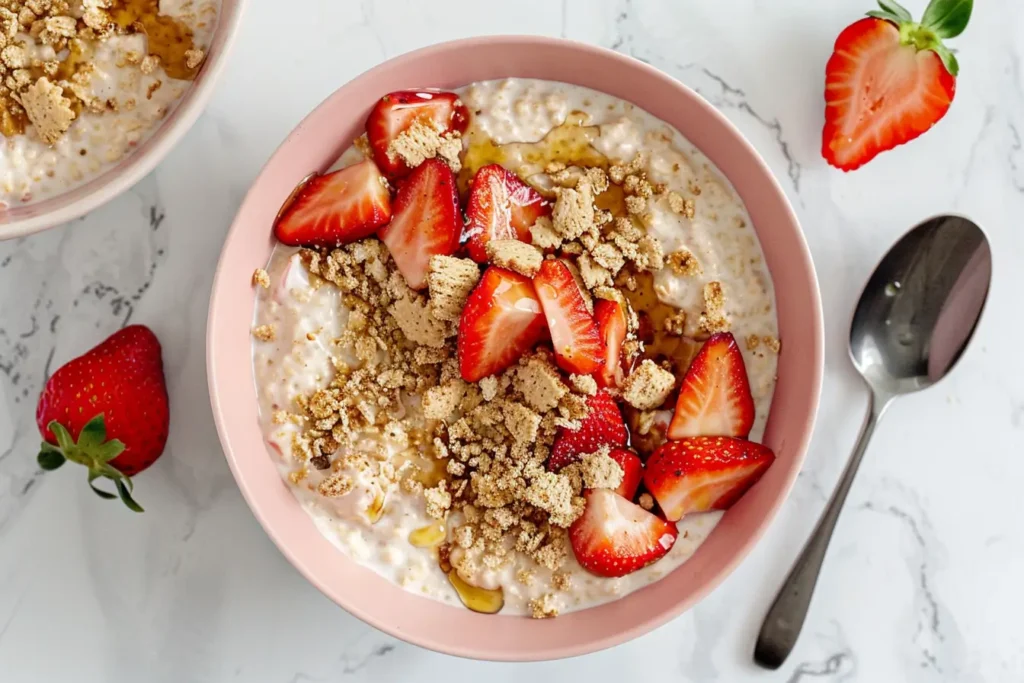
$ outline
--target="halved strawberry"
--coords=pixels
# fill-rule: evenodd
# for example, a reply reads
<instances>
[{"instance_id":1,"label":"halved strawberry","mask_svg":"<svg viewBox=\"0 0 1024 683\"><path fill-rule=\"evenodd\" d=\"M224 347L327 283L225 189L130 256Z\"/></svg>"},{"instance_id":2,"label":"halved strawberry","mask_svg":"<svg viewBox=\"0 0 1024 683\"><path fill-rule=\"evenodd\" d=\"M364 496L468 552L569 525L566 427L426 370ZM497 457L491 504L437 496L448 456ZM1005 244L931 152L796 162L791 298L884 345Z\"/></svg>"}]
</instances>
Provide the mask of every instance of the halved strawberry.
<instances>
[{"instance_id":1,"label":"halved strawberry","mask_svg":"<svg viewBox=\"0 0 1024 683\"><path fill-rule=\"evenodd\" d=\"M401 184L395 197L391 222L379 230L378 236L386 244L400 271L412 289L425 288L429 259L435 255L451 255L458 248L461 230L461 220L455 176L447 164L439 159L428 159L418 166Z\"/></svg>"},{"instance_id":2,"label":"halved strawberry","mask_svg":"<svg viewBox=\"0 0 1024 683\"><path fill-rule=\"evenodd\" d=\"M643 478L644 484L657 501L668 521L676 521L690 513L727 509L741 497L763 474L775 459L774 453L766 446L745 440L726 437L694 437L665 443L647 461Z\"/></svg>"},{"instance_id":3,"label":"halved strawberry","mask_svg":"<svg viewBox=\"0 0 1024 683\"><path fill-rule=\"evenodd\" d=\"M594 489L585 492L586 506L583 515L570 526L569 536L574 555L581 566L592 574L607 577L621 577L661 559L672 548L678 535L676 527L608 489Z\"/></svg>"},{"instance_id":4,"label":"halved strawberry","mask_svg":"<svg viewBox=\"0 0 1024 683\"><path fill-rule=\"evenodd\" d=\"M452 131L464 132L468 124L469 112L455 93L423 90L411 90L394 92L384 96L376 104L366 122L366 131L374 159L387 178L395 179L408 174L412 170L401 158L389 159L387 152L391 142L418 120L427 123L441 133Z\"/></svg>"},{"instance_id":5,"label":"halved strawberry","mask_svg":"<svg viewBox=\"0 0 1024 683\"><path fill-rule=\"evenodd\" d=\"M942 39L960 35L970 18L972 3L961 0L932 0L919 24L914 22L909 12L892 0L879 1L882 10L869 12L869 16L847 27L836 40L833 53L826 66L825 100L826 106L822 153L828 163L845 171L856 169L882 152L912 140L928 130L945 115L954 97L958 64L952 52L942 44Z\"/></svg>"},{"instance_id":6,"label":"halved strawberry","mask_svg":"<svg viewBox=\"0 0 1024 683\"><path fill-rule=\"evenodd\" d=\"M515 174L496 164L480 167L473 179L466 210L467 220L464 235L470 257L479 263L487 261L486 245L490 240L505 239L518 239L527 243L531 242L530 228L540 216L550 212L550 204L535 190L526 184Z\"/></svg>"},{"instance_id":7,"label":"halved strawberry","mask_svg":"<svg viewBox=\"0 0 1024 683\"><path fill-rule=\"evenodd\" d=\"M669 440L693 436L728 436L745 438L752 428L754 419L754 405L741 352L732 334L726 332L715 334L706 341L694 359L683 381L668 434Z\"/></svg>"},{"instance_id":8,"label":"halved strawberry","mask_svg":"<svg viewBox=\"0 0 1024 683\"><path fill-rule=\"evenodd\" d=\"M582 419L580 428L575 430L561 429L556 437L548 463L548 469L555 472L568 465L579 460L582 455L596 452L601 446L608 445L614 447L624 446L628 438L628 433L617 404L610 394L600 389L596 394L587 399L588 414Z\"/></svg>"},{"instance_id":9,"label":"halved strawberry","mask_svg":"<svg viewBox=\"0 0 1024 683\"><path fill-rule=\"evenodd\" d=\"M303 186L274 225L275 236L281 242L289 245L320 246L333 247L370 236L391 218L391 201L386 183L373 161L367 160L328 174L314 177Z\"/></svg>"},{"instance_id":10,"label":"halved strawberry","mask_svg":"<svg viewBox=\"0 0 1024 683\"><path fill-rule=\"evenodd\" d=\"M551 337L557 364L566 372L583 375L595 373L604 365L605 351L595 320L588 311L578 284L568 266L560 260L550 259L544 261L538 273L534 278L534 286L541 302Z\"/></svg>"},{"instance_id":11,"label":"halved strawberry","mask_svg":"<svg viewBox=\"0 0 1024 683\"><path fill-rule=\"evenodd\" d=\"M628 500L633 500L643 476L643 461L632 451L621 448L612 448L608 455L622 467L624 474L622 481L614 491Z\"/></svg>"},{"instance_id":12,"label":"halved strawberry","mask_svg":"<svg viewBox=\"0 0 1024 683\"><path fill-rule=\"evenodd\" d=\"M510 271L492 266L486 270L477 286L469 295L460 320L458 338L458 355L461 375L465 381L474 382L508 368L539 341L545 330L544 318L530 279Z\"/></svg>"},{"instance_id":13,"label":"halved strawberry","mask_svg":"<svg viewBox=\"0 0 1024 683\"><path fill-rule=\"evenodd\" d=\"M621 347L627 332L627 322L626 313L621 303L603 299L596 301L594 315L605 350L605 363L595 377L600 387L616 387L620 386L624 378L621 355Z\"/></svg>"}]
</instances>

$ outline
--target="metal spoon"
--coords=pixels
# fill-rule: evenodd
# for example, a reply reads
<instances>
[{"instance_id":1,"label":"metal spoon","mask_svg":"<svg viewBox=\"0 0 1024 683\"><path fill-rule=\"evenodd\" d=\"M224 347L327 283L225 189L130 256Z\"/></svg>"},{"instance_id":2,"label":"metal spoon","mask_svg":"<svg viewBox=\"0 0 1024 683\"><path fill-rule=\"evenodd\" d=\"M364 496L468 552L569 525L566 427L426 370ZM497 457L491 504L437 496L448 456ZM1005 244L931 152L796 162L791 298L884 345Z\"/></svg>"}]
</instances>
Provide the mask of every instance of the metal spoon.
<instances>
[{"instance_id":1,"label":"metal spoon","mask_svg":"<svg viewBox=\"0 0 1024 683\"><path fill-rule=\"evenodd\" d=\"M868 414L850 459L826 509L767 614L755 645L754 660L765 668L778 669L792 650L804 621L827 547L842 507L876 425L894 397L927 388L945 376L959 359L976 327L988 293L992 270L991 252L985 234L970 219L945 214L923 222L898 241L885 256L864 288L851 323L850 352L853 363L871 389Z\"/></svg>"}]
</instances>

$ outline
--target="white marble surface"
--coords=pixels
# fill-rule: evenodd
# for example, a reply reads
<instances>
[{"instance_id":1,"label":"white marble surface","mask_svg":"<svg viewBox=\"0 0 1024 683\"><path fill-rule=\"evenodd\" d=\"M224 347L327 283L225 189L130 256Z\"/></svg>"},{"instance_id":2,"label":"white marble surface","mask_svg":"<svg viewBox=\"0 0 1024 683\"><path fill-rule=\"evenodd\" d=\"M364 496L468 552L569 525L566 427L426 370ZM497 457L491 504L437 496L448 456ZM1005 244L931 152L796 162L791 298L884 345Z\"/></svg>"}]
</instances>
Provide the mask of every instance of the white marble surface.
<instances>
[{"instance_id":1,"label":"white marble surface","mask_svg":"<svg viewBox=\"0 0 1024 683\"><path fill-rule=\"evenodd\" d=\"M366 681L568 679L669 681L908 682L1024 680L1024 538L1019 503L1024 482L1024 358L1013 347L1024 335L1020 312L1024 253L1024 75L1021 71L1024 7L1016 0L982 1L959 47L962 72L952 110L932 133L848 176L828 168L819 157L824 62L837 32L867 9L867 0L800 1L796 0L517 0L513 3L399 0L253 0L219 92L204 117L161 166L128 194L82 220L0 248L0 682ZM207 400L204 361L205 314L213 270L225 232L249 182L286 133L333 88L387 57L442 39L499 32L559 35L608 46L648 61L699 90L741 128L780 177L803 222L821 280L827 327L826 378L818 425L805 470L771 530L739 569L698 608L629 645L571 661L517 666L463 661L427 652L385 636L343 612L304 581L270 543L242 500L222 458ZM844 353L848 316L865 277L888 245L916 220L946 209L972 215L988 230L997 267L990 304L973 346L946 384L897 403L879 428L836 534L804 633L792 659L778 673L763 672L750 663L753 640L762 616L837 477L862 419L865 394ZM149 512L139 517L95 498L72 470L43 477L36 467L36 394L50 371L129 321L148 323L162 338L171 399L172 431L167 453L136 485ZM907 0L918 15L925 0ZM286 4L302 12L278 14Z\"/></svg>"}]
</instances>

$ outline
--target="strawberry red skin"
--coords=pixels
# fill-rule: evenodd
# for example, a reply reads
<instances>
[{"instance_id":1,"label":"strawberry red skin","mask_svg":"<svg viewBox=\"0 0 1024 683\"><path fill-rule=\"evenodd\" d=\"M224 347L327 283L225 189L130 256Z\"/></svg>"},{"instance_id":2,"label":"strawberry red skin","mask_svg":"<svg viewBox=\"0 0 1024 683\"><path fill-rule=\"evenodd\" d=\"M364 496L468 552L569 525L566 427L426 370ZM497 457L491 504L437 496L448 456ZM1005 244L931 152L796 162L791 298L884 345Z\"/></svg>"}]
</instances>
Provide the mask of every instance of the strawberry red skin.
<instances>
[{"instance_id":1,"label":"strawberry red skin","mask_svg":"<svg viewBox=\"0 0 1024 683\"><path fill-rule=\"evenodd\" d=\"M587 399L588 413L581 421L581 427L576 430L561 429L556 437L548 463L548 469L556 473L564 467L578 461L582 455L596 452L601 446L622 447L627 443L628 433L620 411L613 397L602 389Z\"/></svg>"},{"instance_id":2,"label":"strawberry red skin","mask_svg":"<svg viewBox=\"0 0 1024 683\"><path fill-rule=\"evenodd\" d=\"M108 463L127 476L132 476L151 466L163 452L168 437L169 409L161 356L161 346L155 335L144 325L132 325L122 329L82 356L72 360L57 370L46 383L38 403L36 418L41 435L48 443L57 444L56 438L46 426L53 420L59 421L77 439L83 426L98 414L103 413L108 439L118 439L125 443L125 450Z\"/></svg>"},{"instance_id":3,"label":"strawberry red skin","mask_svg":"<svg viewBox=\"0 0 1024 683\"><path fill-rule=\"evenodd\" d=\"M622 467L624 474L622 481L614 491L628 500L633 500L643 477L643 464L640 458L633 452L622 448L612 448L608 455Z\"/></svg>"},{"instance_id":4,"label":"strawberry red skin","mask_svg":"<svg viewBox=\"0 0 1024 683\"><path fill-rule=\"evenodd\" d=\"M711 336L704 344L692 362L683 381L668 434L669 440L693 436L725 436L746 438L752 428L755 415L754 404L742 354L732 334L725 331Z\"/></svg>"},{"instance_id":5,"label":"strawberry red skin","mask_svg":"<svg viewBox=\"0 0 1024 683\"><path fill-rule=\"evenodd\" d=\"M400 271L411 288L419 290L425 288L429 261L433 255L450 255L456 251L459 245L462 224L455 176L447 164L440 159L428 159L418 166L400 185L392 206L393 214L391 221L378 231L379 238L386 244Z\"/></svg>"},{"instance_id":6,"label":"strawberry red skin","mask_svg":"<svg viewBox=\"0 0 1024 683\"><path fill-rule=\"evenodd\" d=\"M493 266L487 269L474 290L470 293L460 319L458 338L458 355L461 375L465 381L474 382L502 371L509 367L540 340L545 330L545 321L530 279L508 270Z\"/></svg>"},{"instance_id":7,"label":"strawberry red skin","mask_svg":"<svg viewBox=\"0 0 1024 683\"><path fill-rule=\"evenodd\" d=\"M382 173L390 179L397 179L409 174L412 170L401 158L391 159L386 155L390 143L417 120L430 121L441 133L451 131L464 132L469 122L469 112L455 93L429 90L410 90L389 93L380 99L371 112L366 123L366 130L374 160Z\"/></svg>"},{"instance_id":8,"label":"strawberry red skin","mask_svg":"<svg viewBox=\"0 0 1024 683\"><path fill-rule=\"evenodd\" d=\"M391 204L389 192L383 178L372 161L366 160L331 173L313 177L299 191L274 226L275 237L282 243L295 246L320 246L331 247L355 241L370 236L391 218Z\"/></svg>"},{"instance_id":9,"label":"strawberry red skin","mask_svg":"<svg viewBox=\"0 0 1024 683\"><path fill-rule=\"evenodd\" d=\"M854 170L885 151L914 139L928 130L945 115L955 95L956 78L948 72L937 54L930 50L918 50L912 45L900 45L900 30L890 21L869 17L851 24L837 38L833 52L826 66L825 102L826 108L821 153L828 163L844 171Z\"/></svg>"},{"instance_id":10,"label":"strawberry red skin","mask_svg":"<svg viewBox=\"0 0 1024 683\"><path fill-rule=\"evenodd\" d=\"M687 514L729 508L752 486L756 483L775 460L774 452L763 445L741 439L725 437L694 437L665 443L647 460L642 481L657 501L668 521L677 521Z\"/></svg>"},{"instance_id":11,"label":"strawberry red skin","mask_svg":"<svg viewBox=\"0 0 1024 683\"><path fill-rule=\"evenodd\" d=\"M568 266L559 259L547 259L542 264L540 270L534 278L534 286L543 308L555 355L556 362L561 369L572 374L589 375L597 372L604 366L606 353L595 319L587 309L580 287Z\"/></svg>"},{"instance_id":12,"label":"strawberry red skin","mask_svg":"<svg viewBox=\"0 0 1024 683\"><path fill-rule=\"evenodd\" d=\"M606 577L620 577L636 571L658 560L668 553L678 537L677 527L607 489L595 489L585 491L586 505L583 515L572 524L569 531L570 542L576 559L584 569L593 574Z\"/></svg>"},{"instance_id":13,"label":"strawberry red skin","mask_svg":"<svg viewBox=\"0 0 1024 683\"><path fill-rule=\"evenodd\" d=\"M550 213L550 204L535 190L521 180L517 175L497 164L490 164L480 168L473 178L466 210L467 221L463 236L469 256L479 264L487 261L486 245L490 240L507 239L517 239L527 243L531 242L530 228L540 216Z\"/></svg>"},{"instance_id":14,"label":"strawberry red skin","mask_svg":"<svg viewBox=\"0 0 1024 683\"><path fill-rule=\"evenodd\" d=\"M594 316L605 351L605 358L603 367L594 375L600 387L616 387L620 386L624 378L621 355L621 347L627 333L627 320L625 312L621 303L609 300L601 299L596 302Z\"/></svg>"}]
</instances>

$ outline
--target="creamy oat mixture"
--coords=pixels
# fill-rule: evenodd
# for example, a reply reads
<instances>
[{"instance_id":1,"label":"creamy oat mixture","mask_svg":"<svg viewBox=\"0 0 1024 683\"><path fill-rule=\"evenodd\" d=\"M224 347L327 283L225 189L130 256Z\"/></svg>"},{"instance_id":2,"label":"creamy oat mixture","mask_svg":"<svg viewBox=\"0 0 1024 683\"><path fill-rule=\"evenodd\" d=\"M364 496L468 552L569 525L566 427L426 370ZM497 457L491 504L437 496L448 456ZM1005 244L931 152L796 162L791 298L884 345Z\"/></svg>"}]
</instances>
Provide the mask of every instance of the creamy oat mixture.
<instances>
[{"instance_id":1,"label":"creamy oat mixture","mask_svg":"<svg viewBox=\"0 0 1024 683\"><path fill-rule=\"evenodd\" d=\"M502 520L516 506L487 508L482 481L468 479L466 455L473 443L460 416L487 411L488 400L516 438L524 424L501 414L521 411L535 417L527 436L543 441L545 430L575 419L574 407L591 389L582 379L553 397L531 394L551 362L541 356L526 358L501 376L467 388L451 368L452 330L417 318L416 297L386 271L387 251L375 240L338 249L329 257L283 245L276 248L268 267L253 274L258 293L254 322L254 369L264 433L282 475L323 534L348 555L410 591L450 603L473 601L493 603L496 588L502 613L547 616L611 601L662 577L683 563L715 528L721 512L688 515L678 523L679 539L662 560L619 579L588 574L576 561L562 530L545 521L546 537L521 519ZM514 79L474 84L457 91L473 115L469 130L462 137L464 175L487 163L500 163L540 189L576 185L576 198L590 181L613 188L600 193L596 206L609 212L603 220L639 221L657 244L646 251L619 242L628 263L602 264L603 247L581 246L580 267L587 288L599 293L614 280L635 309L671 331L647 346L676 357L690 356L713 331L730 330L741 345L757 414L750 440L761 438L772 398L779 347L772 284L747 212L734 190L705 157L675 130L629 103L581 87L533 80ZM419 344L404 362L429 377L366 375L378 384L379 403L339 408L338 378L358 377L360 365L383 357L373 337L397 326ZM400 322L387 325L353 304L351 274L358 271ZM552 221L533 231L533 243L564 239L566 191L560 190ZM668 410L636 410L634 444L647 438L652 424L665 425L672 415ZM579 513L535 497L528 500L554 519ZM511 527L519 533L480 541L481 530ZM566 165L608 169L580 181ZM339 160L338 168L363 158L358 143ZM341 435L347 423L379 427ZM478 505L455 504L471 488ZM598 476L595 471L582 471L583 480Z\"/></svg>"},{"instance_id":2,"label":"creamy oat mixture","mask_svg":"<svg viewBox=\"0 0 1024 683\"><path fill-rule=\"evenodd\" d=\"M0 135L0 207L11 207L56 196L96 177L148 138L183 96L202 65L217 22L220 0L0 0Z\"/></svg>"}]
</instances>

